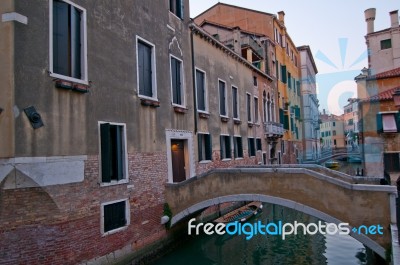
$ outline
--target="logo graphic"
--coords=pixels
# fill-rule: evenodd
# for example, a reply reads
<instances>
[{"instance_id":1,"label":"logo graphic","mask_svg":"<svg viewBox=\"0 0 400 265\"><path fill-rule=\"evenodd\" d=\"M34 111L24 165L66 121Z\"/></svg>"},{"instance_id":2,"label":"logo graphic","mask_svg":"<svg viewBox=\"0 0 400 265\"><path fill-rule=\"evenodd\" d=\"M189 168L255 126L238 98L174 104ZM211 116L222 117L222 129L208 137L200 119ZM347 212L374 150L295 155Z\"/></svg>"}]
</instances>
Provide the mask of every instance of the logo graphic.
<instances>
[{"instance_id":1,"label":"logo graphic","mask_svg":"<svg viewBox=\"0 0 400 265\"><path fill-rule=\"evenodd\" d=\"M317 75L318 92L318 97L322 108L327 108L328 111L333 114L343 114L343 106L347 104L347 98L357 97L357 87L354 78L361 73L361 69L356 67L358 64L366 60L368 56L367 50L361 51L360 55L353 61L347 62L351 59L348 59L348 38L338 38L340 56L336 56L335 58L340 58L340 62L334 63L334 60L319 50L316 53L315 58L326 64L328 67L334 71L326 73L321 73Z\"/></svg>"},{"instance_id":2,"label":"logo graphic","mask_svg":"<svg viewBox=\"0 0 400 265\"><path fill-rule=\"evenodd\" d=\"M284 241L288 236L302 234L307 235L314 235L318 233L324 235L333 235L337 234L342 235L350 235L351 233L369 235L383 235L383 227L380 225L376 225L355 227L351 229L348 223L343 223L337 224L331 223L327 223L320 221L317 224L313 223L306 224L295 221L295 223L271 222L264 224L260 221L253 223L241 223L237 221L226 224L220 223L216 224L210 223L203 224L205 223L192 224L197 220L193 217L188 224L188 235L192 235L193 231L195 235L199 235L201 232L207 235L214 235L212 234L222 235L226 234L231 235L244 235L247 241L251 239L255 236L258 235L266 236L264 235L280 236Z\"/></svg>"}]
</instances>

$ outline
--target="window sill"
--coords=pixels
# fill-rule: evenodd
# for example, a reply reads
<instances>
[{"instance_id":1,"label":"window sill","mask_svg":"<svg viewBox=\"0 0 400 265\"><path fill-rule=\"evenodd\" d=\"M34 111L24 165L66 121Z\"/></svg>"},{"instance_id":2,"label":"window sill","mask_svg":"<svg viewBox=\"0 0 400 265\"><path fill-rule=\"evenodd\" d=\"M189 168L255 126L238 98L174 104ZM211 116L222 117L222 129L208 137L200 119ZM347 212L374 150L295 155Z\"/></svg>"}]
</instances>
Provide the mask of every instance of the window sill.
<instances>
[{"instance_id":1,"label":"window sill","mask_svg":"<svg viewBox=\"0 0 400 265\"><path fill-rule=\"evenodd\" d=\"M81 93L88 93L89 91L89 85L79 83L75 83L71 81L60 79L55 79L55 87L61 89L69 90Z\"/></svg>"},{"instance_id":2,"label":"window sill","mask_svg":"<svg viewBox=\"0 0 400 265\"><path fill-rule=\"evenodd\" d=\"M241 157L237 157L239 158L235 158L235 160L243 160L245 158Z\"/></svg>"},{"instance_id":3,"label":"window sill","mask_svg":"<svg viewBox=\"0 0 400 265\"><path fill-rule=\"evenodd\" d=\"M100 183L100 187L106 187L120 185L124 184L128 184L130 182L126 179L122 179L124 180L116 181L106 182L102 182Z\"/></svg>"},{"instance_id":4,"label":"window sill","mask_svg":"<svg viewBox=\"0 0 400 265\"><path fill-rule=\"evenodd\" d=\"M252 128L254 125L253 123L249 122L248 123L248 127Z\"/></svg>"},{"instance_id":5,"label":"window sill","mask_svg":"<svg viewBox=\"0 0 400 265\"><path fill-rule=\"evenodd\" d=\"M187 113L188 109L183 107L177 106L175 106L173 107L175 112L178 113L183 114Z\"/></svg>"},{"instance_id":6,"label":"window sill","mask_svg":"<svg viewBox=\"0 0 400 265\"><path fill-rule=\"evenodd\" d=\"M220 161L224 162L228 162L233 160L230 158L225 158Z\"/></svg>"},{"instance_id":7,"label":"window sill","mask_svg":"<svg viewBox=\"0 0 400 265\"><path fill-rule=\"evenodd\" d=\"M149 106L155 108L161 107L160 106L160 102L154 99L149 99L141 98L140 101L141 101L141 105L144 106Z\"/></svg>"},{"instance_id":8,"label":"window sill","mask_svg":"<svg viewBox=\"0 0 400 265\"><path fill-rule=\"evenodd\" d=\"M225 116L222 116L220 117L222 122L228 122L230 118Z\"/></svg>"},{"instance_id":9,"label":"window sill","mask_svg":"<svg viewBox=\"0 0 400 265\"><path fill-rule=\"evenodd\" d=\"M123 231L127 229L129 225L125 225L125 226L118 228L116 228L116 229L105 232L102 233L102 237L106 237L106 236L110 235Z\"/></svg>"},{"instance_id":10,"label":"window sill","mask_svg":"<svg viewBox=\"0 0 400 265\"><path fill-rule=\"evenodd\" d=\"M234 119L234 124L239 125L243 123L239 120L237 119L236 119Z\"/></svg>"},{"instance_id":11,"label":"window sill","mask_svg":"<svg viewBox=\"0 0 400 265\"><path fill-rule=\"evenodd\" d=\"M71 77L62 75L60 74L50 72L49 76L56 78L53 80L57 81L58 80L62 80L70 82L74 84L78 84L87 85L87 86L89 85L89 81L88 80L84 80Z\"/></svg>"},{"instance_id":12,"label":"window sill","mask_svg":"<svg viewBox=\"0 0 400 265\"><path fill-rule=\"evenodd\" d=\"M198 112L199 118L207 119L211 116L210 115L209 113L202 112Z\"/></svg>"},{"instance_id":13,"label":"window sill","mask_svg":"<svg viewBox=\"0 0 400 265\"><path fill-rule=\"evenodd\" d=\"M212 162L211 160L203 160L198 162L200 163L198 164L208 164Z\"/></svg>"}]
</instances>

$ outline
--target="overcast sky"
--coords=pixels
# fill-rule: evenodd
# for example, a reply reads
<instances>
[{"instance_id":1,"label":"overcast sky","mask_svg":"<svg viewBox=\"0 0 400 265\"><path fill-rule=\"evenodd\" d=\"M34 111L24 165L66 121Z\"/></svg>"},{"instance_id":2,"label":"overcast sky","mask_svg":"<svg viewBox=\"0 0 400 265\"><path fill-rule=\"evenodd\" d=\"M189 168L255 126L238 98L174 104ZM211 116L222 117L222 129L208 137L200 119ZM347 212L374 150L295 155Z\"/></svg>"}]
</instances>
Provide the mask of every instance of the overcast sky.
<instances>
[{"instance_id":1,"label":"overcast sky","mask_svg":"<svg viewBox=\"0 0 400 265\"><path fill-rule=\"evenodd\" d=\"M364 10L370 8L376 8L375 30L381 30L390 27L390 21L389 12L400 9L400 0L338 0L334 1L312 0L297 1L291 0L281 0L277 1L265 0L227 0L223 1L207 0L190 0L190 9L192 18L219 2L230 4L275 14L282 9L285 13L285 24L290 35L296 46L307 45L311 47L319 73L317 77L320 105L320 109L326 109L333 113L340 114L347 98L355 97L356 86L353 80L363 67L367 67L366 46L365 42L366 26L364 15Z\"/></svg>"}]
</instances>

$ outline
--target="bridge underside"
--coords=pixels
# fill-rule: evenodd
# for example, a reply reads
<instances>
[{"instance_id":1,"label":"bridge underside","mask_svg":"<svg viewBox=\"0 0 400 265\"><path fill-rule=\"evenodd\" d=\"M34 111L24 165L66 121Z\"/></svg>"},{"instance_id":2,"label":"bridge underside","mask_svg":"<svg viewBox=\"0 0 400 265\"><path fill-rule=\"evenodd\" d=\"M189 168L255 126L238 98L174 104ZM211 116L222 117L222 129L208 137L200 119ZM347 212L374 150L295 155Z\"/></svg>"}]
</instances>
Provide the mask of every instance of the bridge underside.
<instances>
[{"instance_id":1,"label":"bridge underside","mask_svg":"<svg viewBox=\"0 0 400 265\"><path fill-rule=\"evenodd\" d=\"M166 198L174 215L172 219L172 225L200 210L210 206L225 202L236 201L260 201L288 207L313 216L330 223L349 223L351 227L378 225L384 226L384 235L366 235L350 234L356 239L370 248L381 256L385 258L385 249L390 247L391 240L390 225L396 223L395 212L396 187L375 185L380 180L363 178L353 178L318 167L313 169L301 168L243 168L219 170L214 170L203 176L194 178L178 184L167 184L166 191ZM362 181L373 184L356 184Z\"/></svg>"}]
</instances>

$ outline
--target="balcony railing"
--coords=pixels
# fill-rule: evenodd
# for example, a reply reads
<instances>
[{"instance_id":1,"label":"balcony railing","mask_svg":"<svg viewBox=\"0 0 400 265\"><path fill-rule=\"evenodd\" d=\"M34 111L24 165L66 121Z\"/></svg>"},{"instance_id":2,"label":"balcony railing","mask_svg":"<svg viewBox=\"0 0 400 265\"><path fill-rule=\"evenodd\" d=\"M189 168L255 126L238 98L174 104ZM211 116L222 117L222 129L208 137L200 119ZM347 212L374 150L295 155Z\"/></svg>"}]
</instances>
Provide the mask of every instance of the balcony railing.
<instances>
[{"instance_id":1,"label":"balcony railing","mask_svg":"<svg viewBox=\"0 0 400 265\"><path fill-rule=\"evenodd\" d=\"M265 134L268 136L283 136L284 132L283 124L278 123L274 122L266 122L265 125Z\"/></svg>"},{"instance_id":2,"label":"balcony railing","mask_svg":"<svg viewBox=\"0 0 400 265\"><path fill-rule=\"evenodd\" d=\"M243 46L247 45L251 47L257 54L259 56L262 58L264 58L263 53L263 47L256 42L255 40L248 36L241 38L241 46Z\"/></svg>"}]
</instances>

